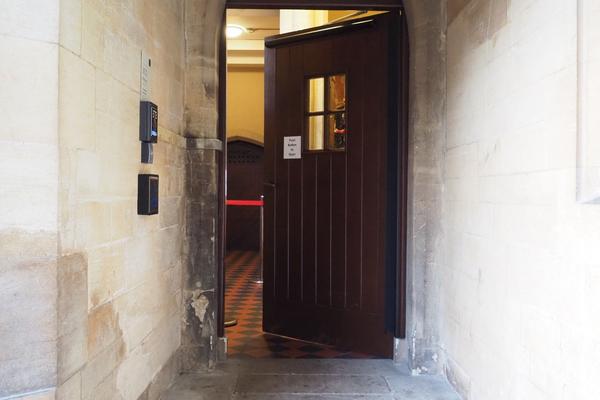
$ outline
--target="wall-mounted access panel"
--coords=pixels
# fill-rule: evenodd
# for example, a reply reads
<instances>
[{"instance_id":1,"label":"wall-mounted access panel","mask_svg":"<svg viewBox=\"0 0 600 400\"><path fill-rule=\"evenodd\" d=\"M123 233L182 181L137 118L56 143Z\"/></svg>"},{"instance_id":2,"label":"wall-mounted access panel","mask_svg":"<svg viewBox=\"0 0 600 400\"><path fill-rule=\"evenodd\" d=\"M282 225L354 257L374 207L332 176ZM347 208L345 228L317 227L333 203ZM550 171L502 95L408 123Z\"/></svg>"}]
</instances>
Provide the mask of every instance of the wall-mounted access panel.
<instances>
[{"instance_id":1,"label":"wall-mounted access panel","mask_svg":"<svg viewBox=\"0 0 600 400\"><path fill-rule=\"evenodd\" d=\"M153 215L158 214L159 206L159 176L151 174L140 174L138 177L138 215Z\"/></svg>"}]
</instances>

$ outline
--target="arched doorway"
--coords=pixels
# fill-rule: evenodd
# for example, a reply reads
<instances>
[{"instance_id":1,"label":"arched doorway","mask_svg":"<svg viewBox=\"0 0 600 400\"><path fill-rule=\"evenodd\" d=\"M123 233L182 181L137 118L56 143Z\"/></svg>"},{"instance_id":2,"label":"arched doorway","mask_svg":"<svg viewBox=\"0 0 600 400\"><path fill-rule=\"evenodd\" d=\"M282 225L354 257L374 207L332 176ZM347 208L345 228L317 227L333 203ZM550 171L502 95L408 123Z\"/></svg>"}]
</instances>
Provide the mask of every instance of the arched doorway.
<instances>
[{"instance_id":1,"label":"arched doorway","mask_svg":"<svg viewBox=\"0 0 600 400\"><path fill-rule=\"evenodd\" d=\"M394 81L398 87L400 95L395 110L390 110L390 114L395 116L395 128L397 132L397 141L391 151L397 152L398 158L397 173L394 178L398 180L398 191L395 198L395 203L397 208L396 223L389 226L397 242L397 246L389 256L394 259L396 268L393 279L397 294L395 298L389 300L395 302L395 325L394 336L398 338L404 338L406 329L406 237L407 215L408 135L408 42L406 21L402 27L402 41L396 64L398 73ZM314 1L295 2L283 1L256 1L230 0L225 4L229 8L288 8L321 9L326 8L351 9L364 9L403 10L402 1L392 0L385 0L377 2L333 1L325 3ZM219 117L221 121L225 121L225 101L226 85L225 81L226 61L225 47L222 39L220 50L220 83L219 87L220 99ZM218 324L220 337L223 333L223 314L220 312ZM221 258L219 265L220 271L219 276L223 277L223 263ZM220 138L224 138L224 124L222 122Z\"/></svg>"}]
</instances>

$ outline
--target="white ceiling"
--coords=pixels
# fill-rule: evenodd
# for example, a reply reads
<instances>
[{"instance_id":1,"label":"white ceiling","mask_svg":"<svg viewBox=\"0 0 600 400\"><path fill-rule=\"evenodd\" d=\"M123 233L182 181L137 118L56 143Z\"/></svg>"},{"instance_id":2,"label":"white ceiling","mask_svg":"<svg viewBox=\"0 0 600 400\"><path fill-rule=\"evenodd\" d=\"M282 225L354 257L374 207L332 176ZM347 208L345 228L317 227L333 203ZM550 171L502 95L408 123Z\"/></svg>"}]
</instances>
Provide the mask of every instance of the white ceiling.
<instances>
[{"instance_id":1,"label":"white ceiling","mask_svg":"<svg viewBox=\"0 0 600 400\"><path fill-rule=\"evenodd\" d=\"M277 35L280 31L280 10L244 9L229 9L227 12L227 24L241 25L250 31L234 39L227 39L228 53L228 65L235 67L249 67L258 68L264 66L264 39L269 36ZM353 10L341 10L328 13L330 20L351 14Z\"/></svg>"},{"instance_id":2,"label":"white ceiling","mask_svg":"<svg viewBox=\"0 0 600 400\"><path fill-rule=\"evenodd\" d=\"M233 24L240 25L251 31L255 29L257 31L244 34L235 40L264 40L265 37L275 35L279 33L279 10L243 10L231 9L227 11L227 24Z\"/></svg>"}]
</instances>

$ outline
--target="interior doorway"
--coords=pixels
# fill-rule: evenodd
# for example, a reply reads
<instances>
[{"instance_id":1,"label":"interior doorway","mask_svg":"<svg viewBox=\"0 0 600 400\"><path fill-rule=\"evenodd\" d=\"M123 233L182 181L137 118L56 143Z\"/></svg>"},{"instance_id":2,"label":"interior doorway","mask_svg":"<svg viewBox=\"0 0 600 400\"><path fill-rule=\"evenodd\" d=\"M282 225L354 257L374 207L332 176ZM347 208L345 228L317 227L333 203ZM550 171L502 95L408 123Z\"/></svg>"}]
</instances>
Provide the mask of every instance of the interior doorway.
<instances>
[{"instance_id":1,"label":"interior doorway","mask_svg":"<svg viewBox=\"0 0 600 400\"><path fill-rule=\"evenodd\" d=\"M228 10L226 25L246 33L246 38L243 33L235 44L229 45L227 69L228 84L227 89L227 116L228 168L227 195L228 205L226 248L223 265L225 307L221 320L237 319L237 325L231 328L222 329L224 336L228 337L228 356L237 357L261 358L268 357L312 358L328 358L332 357L353 358L391 357L393 336L402 337L397 333L404 329L398 321L403 318L403 311L399 310L403 302L397 289L403 285L403 248L402 243L403 207L399 204L401 197L402 173L401 166L404 162L402 140L397 137L402 122L399 114L401 97L397 97L398 103L387 101L392 98L386 95L386 101L378 103L382 108L379 117L373 118L374 122L386 119L386 115L392 115L392 119L387 119L381 126L381 132L385 134L385 139L370 141L374 144L368 148L378 149L379 155L372 154L368 156L383 160L395 160L390 164L381 163L377 168L372 168L373 189L381 194L373 196L375 202L371 202L372 213L382 216L378 236L388 238L388 242L381 240L377 243L365 244L364 249L366 254L376 255L377 261L365 263L364 268L371 268L378 263L382 266L379 271L374 270L372 275L378 278L368 284L371 275L365 273L357 280L366 282L366 286L358 288L362 293L372 289L374 302L381 306L374 321L371 317L374 315L374 308L360 315L352 312L355 304L345 308L333 303L333 297L339 294L332 290L335 279L331 279L334 264L344 265L345 272L342 280L349 282L350 273L346 266L346 260L353 255L346 252L348 236L347 227L348 214L337 212L340 221L333 221L336 212L331 212L336 190L341 188L334 182L342 182L340 178L333 179L332 169L333 165L344 166L344 188L340 189L344 193L343 210L348 208L347 187L348 163L352 166L357 159L355 155L349 162L346 156L346 145L349 154L360 154L364 158L364 150L358 149L355 138L346 143L345 128L347 115L352 112L343 108L329 112L323 109L323 132L329 130L324 121L332 118L331 137L322 136L322 148L314 148L315 143L309 144L310 135L306 136L303 121L297 120L297 134L305 140L301 157L305 164L319 166L318 158L323 159L320 163L329 170L328 195L329 221L326 228L329 242L333 241L331 235L343 237L344 249L339 253L339 246L330 247L326 255L329 259L329 303L329 310L316 317L319 310L323 310L323 304L316 304L318 308L306 308L307 315L297 314L297 299L290 302L289 287L294 290L295 281L291 275L287 275L287 303L272 296L263 294L263 286L259 283L263 259L256 245L256 238L260 238L259 204L254 209L246 204L235 205L230 202L258 201L261 195L265 195L266 217L266 241L265 268L267 272L266 287L269 293L281 284L282 271L290 269L289 259L300 261L310 246L300 246L294 254L287 252L284 256L286 262L275 262L275 257L281 257L273 247L274 237L278 229L274 218L277 202L281 203L282 195L277 200L273 192L274 187L282 181L280 176L275 183L274 175L262 176L261 171L248 165L248 169L244 170L244 164L239 162L240 153L252 153L251 149L263 151L265 142L264 129L256 135L248 131L243 120L240 128L240 121L230 121L236 118L237 110L232 108L232 103L240 103L240 96L246 97L246 102L253 102L251 91L246 89L236 95L234 83L239 81L244 72L260 73L260 64L264 47L249 41L254 40L262 41L267 37L271 37L271 43L292 38L301 26L291 26L287 35L281 33L281 20L278 21L279 31L275 31L275 20L280 17L279 10L244 10ZM300 30L304 34L312 35L312 39L302 39L314 42L314 39L323 36L318 27L332 23L338 26L353 26L347 21L373 21L373 16L383 11L368 12L350 9L345 10L319 11L320 17L315 18L316 12L312 17L317 27ZM375 331L366 331L358 342L350 340L340 340L340 331L355 331L362 324L367 325L379 324L382 337L371 337ZM261 153L261 158L271 165L281 151L276 134L267 133L266 144L266 153ZM302 72L307 76L329 82L350 73L339 64L330 71L322 71L318 73L307 71ZM261 193L242 193L243 186L253 186L259 176L266 183ZM357 40L356 35L352 36L344 44L349 62L353 43L365 43L370 39ZM385 351L358 345L360 341L364 343L370 341L386 341ZM300 206L298 218L302 218L308 208L302 206L305 197L310 195L310 189L304 196L299 192L297 197ZM305 325L311 315L316 318L311 321L314 329L312 334L307 334L297 327ZM398 81L391 76L395 74L386 74L384 85L390 85L396 92ZM331 94L334 90L323 84L323 96ZM313 227L325 225L325 221L316 222L317 215L313 214ZM396 229L384 223L387 216L394 220ZM304 287L311 286L299 282L311 277L300 274L298 284ZM382 37L398 37L399 32L385 32ZM348 126L358 128L358 111L354 123L348 121ZM273 121L274 115L267 110L267 125ZM364 231L360 229L356 230L363 237L370 233L367 226ZM305 269L319 273L318 267L311 265ZM304 93L300 93L297 100L301 104L306 97ZM296 62L309 64L309 58L303 59L299 57ZM347 86L354 91L359 87L355 82ZM398 67L398 62L389 62L389 68ZM343 232L335 229L341 222L344 227ZM388 140L389 131L394 131L394 139ZM310 172L309 168L299 167L298 171ZM294 195L286 197L286 203L294 200ZM372 220L368 215L363 215L360 220ZM334 150L329 156L325 157L326 149ZM314 231L315 236L320 236L321 227ZM307 10L303 10L301 16L295 19L306 17ZM319 189L317 181L308 185ZM263 321L263 305L268 319ZM280 329L287 318L287 329ZM307 122L318 115L310 115L310 109ZM255 121L251 123L246 116L247 126L253 125ZM392 173L382 170L391 166ZM336 327L337 337L333 334L332 327ZM289 222L289 206L285 212ZM238 73L235 78L231 80L231 73ZM334 40L339 42L340 37L339 32ZM364 87L374 82L366 82L360 87ZM350 296L350 292L340 294L345 297ZM396 58L399 54L385 53ZM258 22L260 15L266 22ZM257 105L248 103L247 109ZM360 76L357 69L352 75ZM385 145L394 149L390 153ZM378 180L377 175L382 173L382 179ZM272 171L266 166L267 175ZM351 319L343 317L355 314ZM320 243L324 238L314 239ZM316 196L314 201L323 201ZM393 208L384 206L393 203ZM279 272L276 271L275 265L279 265ZM294 13L290 10L286 18ZM371 52L366 58L375 56ZM306 232L310 236L310 225ZM265 85L269 91L270 82ZM352 102L358 105L358 98ZM375 94L371 100L379 98ZM327 56L320 59L333 59ZM286 245L289 251L289 239ZM379 201L386 197L386 202ZM288 194L291 189L285 188ZM298 39L294 45L298 47ZM245 174L247 178L239 178ZM239 160L234 164L235 157Z\"/></svg>"}]
</instances>

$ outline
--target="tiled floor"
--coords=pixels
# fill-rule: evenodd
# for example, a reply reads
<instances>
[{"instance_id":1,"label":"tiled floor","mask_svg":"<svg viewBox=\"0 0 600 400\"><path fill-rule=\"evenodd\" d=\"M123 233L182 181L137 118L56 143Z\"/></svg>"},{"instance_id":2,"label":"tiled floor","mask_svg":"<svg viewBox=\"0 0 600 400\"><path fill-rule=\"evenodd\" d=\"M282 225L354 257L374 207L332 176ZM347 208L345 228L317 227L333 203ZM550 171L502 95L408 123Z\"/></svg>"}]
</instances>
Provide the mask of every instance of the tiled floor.
<instances>
[{"instance_id":1,"label":"tiled floor","mask_svg":"<svg viewBox=\"0 0 600 400\"><path fill-rule=\"evenodd\" d=\"M319 345L268 334L262 333L262 285L252 282L259 278L259 270L260 258L257 252L230 251L227 256L225 265L226 273L225 311L226 319L234 318L238 320L238 326L226 328L226 335L228 339L228 357L257 359L264 358L371 358L369 355L347 351L329 346Z\"/></svg>"},{"instance_id":2,"label":"tiled floor","mask_svg":"<svg viewBox=\"0 0 600 400\"><path fill-rule=\"evenodd\" d=\"M160 398L165 400L350 400L461 400L442 376L411 376L406 368L395 364L390 360L320 360L276 359L248 360L237 359L224 362L213 371L207 373L183 375L179 377L171 389Z\"/></svg>"}]
</instances>

